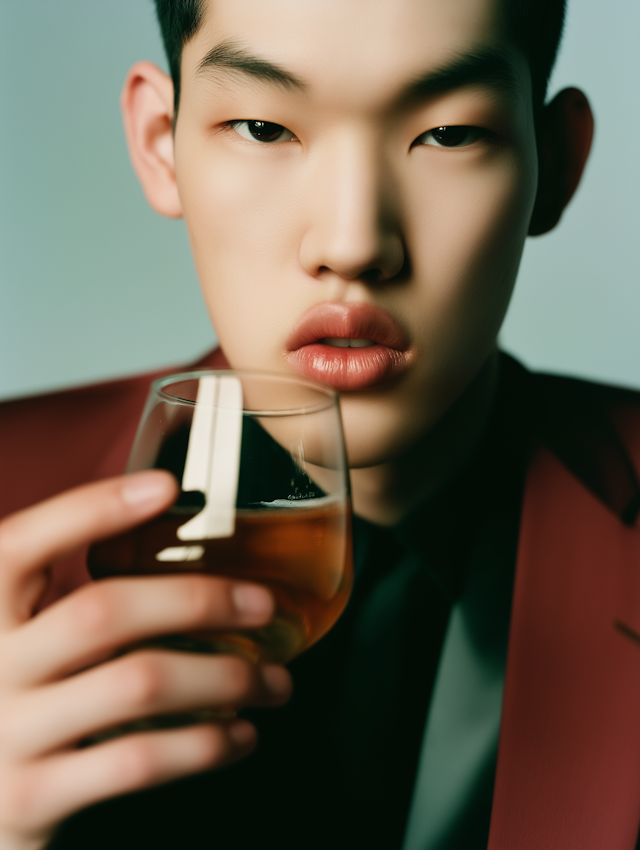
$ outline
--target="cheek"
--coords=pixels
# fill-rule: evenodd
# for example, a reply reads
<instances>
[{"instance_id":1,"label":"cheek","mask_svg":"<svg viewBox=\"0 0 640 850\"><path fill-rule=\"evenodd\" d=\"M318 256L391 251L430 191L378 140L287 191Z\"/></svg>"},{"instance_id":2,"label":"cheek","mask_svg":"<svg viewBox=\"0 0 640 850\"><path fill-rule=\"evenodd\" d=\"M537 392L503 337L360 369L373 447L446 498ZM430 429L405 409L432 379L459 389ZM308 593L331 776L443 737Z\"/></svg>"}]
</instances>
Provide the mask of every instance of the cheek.
<instances>
[{"instance_id":1,"label":"cheek","mask_svg":"<svg viewBox=\"0 0 640 850\"><path fill-rule=\"evenodd\" d=\"M277 163L267 163L259 156L240 157L219 148L213 152L191 148L177 162L178 183L195 264L212 321L225 352L234 366L255 365L261 339L268 330L273 341L274 328L278 323L278 290L290 275L285 272L297 254L291 249L297 240L296 225L300 218L291 202L291 187L282 178L283 169ZM289 174L289 183L296 176Z\"/></svg>"},{"instance_id":2,"label":"cheek","mask_svg":"<svg viewBox=\"0 0 640 850\"><path fill-rule=\"evenodd\" d=\"M535 173L520 159L503 153L490 167L478 168L471 163L451 166L445 162L441 168L432 170L422 186L418 186L410 201L412 221L420 223L411 233L413 271L415 279L424 282L417 297L420 302L421 335L441 370L446 361L453 370L477 367L493 345L508 305L515 280L535 196Z\"/></svg>"}]
</instances>

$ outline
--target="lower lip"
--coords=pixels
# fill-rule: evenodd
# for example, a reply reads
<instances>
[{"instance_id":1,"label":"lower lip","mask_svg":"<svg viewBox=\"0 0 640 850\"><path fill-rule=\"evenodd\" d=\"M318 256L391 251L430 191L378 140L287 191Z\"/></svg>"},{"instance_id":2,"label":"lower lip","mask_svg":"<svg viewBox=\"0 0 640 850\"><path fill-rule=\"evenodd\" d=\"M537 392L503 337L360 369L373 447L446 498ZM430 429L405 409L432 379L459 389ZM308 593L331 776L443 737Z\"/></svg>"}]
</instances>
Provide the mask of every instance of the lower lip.
<instances>
[{"instance_id":1,"label":"lower lip","mask_svg":"<svg viewBox=\"0 0 640 850\"><path fill-rule=\"evenodd\" d=\"M316 379L340 391L353 391L375 387L388 381L402 373L409 364L408 352L398 350L379 344L361 348L342 348L319 343L312 343L290 352L287 359L293 368L309 377Z\"/></svg>"}]
</instances>

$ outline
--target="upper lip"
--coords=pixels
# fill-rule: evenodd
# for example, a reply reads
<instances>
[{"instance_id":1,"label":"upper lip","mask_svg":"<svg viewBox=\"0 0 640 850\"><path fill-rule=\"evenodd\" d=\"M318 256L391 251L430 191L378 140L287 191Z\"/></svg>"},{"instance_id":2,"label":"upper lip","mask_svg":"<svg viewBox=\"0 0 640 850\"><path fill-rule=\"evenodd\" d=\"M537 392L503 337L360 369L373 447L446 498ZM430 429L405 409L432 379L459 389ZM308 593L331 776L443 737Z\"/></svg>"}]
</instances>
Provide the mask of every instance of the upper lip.
<instances>
[{"instance_id":1,"label":"upper lip","mask_svg":"<svg viewBox=\"0 0 640 850\"><path fill-rule=\"evenodd\" d=\"M395 318L382 308L368 303L347 303L323 302L312 307L304 314L288 338L285 347L290 351L294 351L306 345L316 343L326 338L366 339L387 347L403 351L409 347L409 341L405 333Z\"/></svg>"}]
</instances>

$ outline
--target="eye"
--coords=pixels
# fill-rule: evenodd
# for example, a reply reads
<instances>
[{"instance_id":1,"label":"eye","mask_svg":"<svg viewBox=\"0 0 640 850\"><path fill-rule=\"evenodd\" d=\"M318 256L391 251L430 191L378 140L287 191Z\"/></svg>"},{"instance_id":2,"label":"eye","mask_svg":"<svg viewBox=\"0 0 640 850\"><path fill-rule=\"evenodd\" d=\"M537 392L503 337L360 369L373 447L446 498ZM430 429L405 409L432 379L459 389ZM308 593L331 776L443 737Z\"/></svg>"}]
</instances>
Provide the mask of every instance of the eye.
<instances>
[{"instance_id":1,"label":"eye","mask_svg":"<svg viewBox=\"0 0 640 850\"><path fill-rule=\"evenodd\" d=\"M464 126L447 126L435 128L419 136L413 144L420 144L441 147L465 147L470 145L487 134L480 127Z\"/></svg>"},{"instance_id":2,"label":"eye","mask_svg":"<svg viewBox=\"0 0 640 850\"><path fill-rule=\"evenodd\" d=\"M230 122L230 126L243 138L252 141L267 143L290 141L295 139L294 134L283 126L275 123L259 120L242 120Z\"/></svg>"}]
</instances>

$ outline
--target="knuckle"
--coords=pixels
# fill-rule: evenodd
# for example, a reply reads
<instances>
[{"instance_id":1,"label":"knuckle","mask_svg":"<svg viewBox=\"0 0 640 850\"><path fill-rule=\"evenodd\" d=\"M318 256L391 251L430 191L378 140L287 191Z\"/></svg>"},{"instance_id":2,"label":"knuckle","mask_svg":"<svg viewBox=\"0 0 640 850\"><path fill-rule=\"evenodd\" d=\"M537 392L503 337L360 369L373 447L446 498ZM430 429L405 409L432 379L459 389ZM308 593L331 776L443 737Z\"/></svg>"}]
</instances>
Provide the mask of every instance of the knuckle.
<instances>
[{"instance_id":1,"label":"knuckle","mask_svg":"<svg viewBox=\"0 0 640 850\"><path fill-rule=\"evenodd\" d=\"M153 741L143 736L135 736L123 742L115 767L116 776L123 778L131 788L143 787L154 782L160 771L159 758Z\"/></svg>"},{"instance_id":2,"label":"knuckle","mask_svg":"<svg viewBox=\"0 0 640 850\"><path fill-rule=\"evenodd\" d=\"M0 636L0 700L2 705L7 698L10 698L15 688L15 683L20 677L24 666L21 662L20 656L14 651L15 633L14 634Z\"/></svg>"},{"instance_id":3,"label":"knuckle","mask_svg":"<svg viewBox=\"0 0 640 850\"><path fill-rule=\"evenodd\" d=\"M136 652L126 657L117 667L113 692L131 709L147 709L153 706L158 699L164 692L166 679L160 660L151 653Z\"/></svg>"},{"instance_id":4,"label":"knuckle","mask_svg":"<svg viewBox=\"0 0 640 850\"><path fill-rule=\"evenodd\" d=\"M11 704L4 702L0 707L0 758L5 759L10 756L13 749L13 745L19 736L18 730L16 727L16 713Z\"/></svg>"},{"instance_id":5,"label":"knuckle","mask_svg":"<svg viewBox=\"0 0 640 850\"><path fill-rule=\"evenodd\" d=\"M19 559L24 547L23 535L21 532L21 524L19 515L13 515L0 520L0 565L4 568Z\"/></svg>"},{"instance_id":6,"label":"knuckle","mask_svg":"<svg viewBox=\"0 0 640 850\"><path fill-rule=\"evenodd\" d=\"M184 582L182 598L182 602L185 618L191 623L208 623L215 608L219 606L221 594L220 589L214 582L204 577L195 576Z\"/></svg>"},{"instance_id":7,"label":"knuckle","mask_svg":"<svg viewBox=\"0 0 640 850\"><path fill-rule=\"evenodd\" d=\"M40 784L34 771L23 769L4 770L0 776L0 821L4 827L17 829L28 827L33 819L34 809L40 796Z\"/></svg>"},{"instance_id":8,"label":"knuckle","mask_svg":"<svg viewBox=\"0 0 640 850\"><path fill-rule=\"evenodd\" d=\"M233 701L237 701L246 699L254 695L258 688L257 673L255 666L240 658L227 657L229 658L220 659L223 665L223 673L225 681L225 690L229 699Z\"/></svg>"},{"instance_id":9,"label":"knuckle","mask_svg":"<svg viewBox=\"0 0 640 850\"><path fill-rule=\"evenodd\" d=\"M74 606L71 618L77 630L87 637L103 636L111 631L115 622L120 615L114 596L109 587L100 583L94 583L80 590L73 601Z\"/></svg>"},{"instance_id":10,"label":"knuckle","mask_svg":"<svg viewBox=\"0 0 640 850\"><path fill-rule=\"evenodd\" d=\"M226 759L228 755L229 748L226 736L220 727L216 726L204 726L191 730L193 736L194 764L194 769L203 769Z\"/></svg>"}]
</instances>

